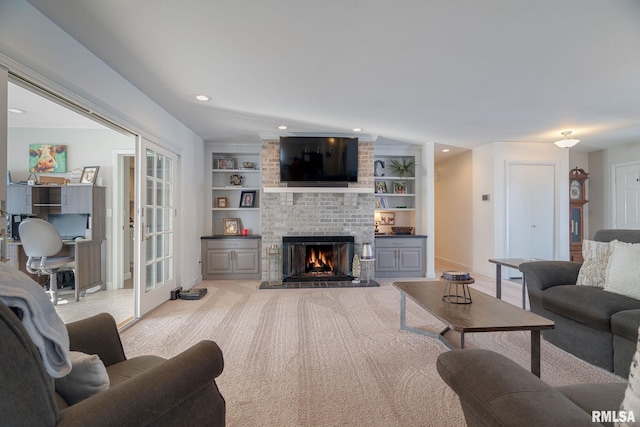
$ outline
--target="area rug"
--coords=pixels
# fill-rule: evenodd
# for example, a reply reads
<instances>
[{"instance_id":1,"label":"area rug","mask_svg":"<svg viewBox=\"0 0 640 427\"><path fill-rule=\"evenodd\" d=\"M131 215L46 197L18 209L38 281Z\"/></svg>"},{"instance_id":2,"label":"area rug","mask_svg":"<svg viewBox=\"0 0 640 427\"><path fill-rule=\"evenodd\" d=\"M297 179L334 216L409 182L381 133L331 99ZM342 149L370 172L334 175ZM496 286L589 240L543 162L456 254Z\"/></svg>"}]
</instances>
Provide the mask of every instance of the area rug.
<instances>
[{"instance_id":1,"label":"area rug","mask_svg":"<svg viewBox=\"0 0 640 427\"><path fill-rule=\"evenodd\" d=\"M342 288L365 287L379 287L380 285L377 281L372 280L368 281L359 281L355 283L352 281L313 281L291 282L282 282L278 284L270 284L270 282L262 281L259 287L261 289L310 289L333 288Z\"/></svg>"},{"instance_id":2,"label":"area rug","mask_svg":"<svg viewBox=\"0 0 640 427\"><path fill-rule=\"evenodd\" d=\"M122 333L125 351L128 357L144 354L154 354L169 358L204 338L216 341L223 350L225 362L224 373L216 380L227 406L227 426L464 426L465 422L458 398L440 378L436 370L436 357L449 349L437 340L399 329L399 291L386 281L378 280L381 286L366 288L286 289L277 292L266 292L258 289L259 281L209 281L197 285L208 289L207 295L198 301L175 300L168 302ZM541 365L542 379L553 386L583 382L623 382L621 378L578 359L543 340ZM465 334L465 345L469 348L487 348L503 354L528 369L530 365L530 335L526 332ZM443 325L412 302L407 301L408 324L439 330ZM447 334L452 342L458 342L458 336Z\"/></svg>"}]
</instances>

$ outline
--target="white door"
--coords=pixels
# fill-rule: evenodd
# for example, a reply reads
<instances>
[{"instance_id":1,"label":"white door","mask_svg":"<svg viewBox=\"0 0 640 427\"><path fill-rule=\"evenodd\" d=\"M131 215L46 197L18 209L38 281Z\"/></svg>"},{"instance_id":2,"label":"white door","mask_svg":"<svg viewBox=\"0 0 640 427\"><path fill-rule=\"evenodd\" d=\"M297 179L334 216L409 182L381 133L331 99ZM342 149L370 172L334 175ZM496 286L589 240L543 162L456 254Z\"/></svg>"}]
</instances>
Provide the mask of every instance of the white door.
<instances>
[{"instance_id":1,"label":"white door","mask_svg":"<svg viewBox=\"0 0 640 427\"><path fill-rule=\"evenodd\" d=\"M554 219L555 207L555 166L551 164L509 164L508 168L507 183L507 219L508 223L507 232L507 248L508 258L537 258L551 260L555 258L555 223ZM521 273L515 270L510 269L507 277L521 277Z\"/></svg>"},{"instance_id":2,"label":"white door","mask_svg":"<svg viewBox=\"0 0 640 427\"><path fill-rule=\"evenodd\" d=\"M622 229L640 229L640 163L615 166L614 200L615 212L615 228Z\"/></svg>"},{"instance_id":3,"label":"white door","mask_svg":"<svg viewBox=\"0 0 640 427\"><path fill-rule=\"evenodd\" d=\"M137 219L135 223L136 233L136 264L135 271L139 285L137 290L139 313L140 317L170 298L170 291L176 287L175 232L176 205L175 200L175 191L177 155L140 137L140 155L138 159L137 187L136 209Z\"/></svg>"}]
</instances>

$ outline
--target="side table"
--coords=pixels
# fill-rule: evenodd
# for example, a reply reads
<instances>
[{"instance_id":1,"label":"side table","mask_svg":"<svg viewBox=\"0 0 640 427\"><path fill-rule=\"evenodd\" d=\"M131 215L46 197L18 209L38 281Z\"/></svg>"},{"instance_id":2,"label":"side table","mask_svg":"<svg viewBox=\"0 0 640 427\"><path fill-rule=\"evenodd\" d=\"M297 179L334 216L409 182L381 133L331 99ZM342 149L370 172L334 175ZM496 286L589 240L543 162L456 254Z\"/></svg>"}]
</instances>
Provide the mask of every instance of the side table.
<instances>
[{"instance_id":1,"label":"side table","mask_svg":"<svg viewBox=\"0 0 640 427\"><path fill-rule=\"evenodd\" d=\"M439 280L445 284L442 297L442 300L448 303L459 304L471 304L472 302L470 291L468 285L476 282L472 277L466 280L453 280L442 277ZM455 287L455 292L453 292L453 287Z\"/></svg>"}]
</instances>

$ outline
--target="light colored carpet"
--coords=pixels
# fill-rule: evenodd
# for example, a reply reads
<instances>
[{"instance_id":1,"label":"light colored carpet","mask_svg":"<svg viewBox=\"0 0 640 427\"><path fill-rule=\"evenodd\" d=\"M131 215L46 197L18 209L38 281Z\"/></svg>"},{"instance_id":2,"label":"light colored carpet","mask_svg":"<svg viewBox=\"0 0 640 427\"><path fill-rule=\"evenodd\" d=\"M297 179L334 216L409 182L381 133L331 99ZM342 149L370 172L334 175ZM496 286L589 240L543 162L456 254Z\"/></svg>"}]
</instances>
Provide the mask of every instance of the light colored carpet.
<instances>
[{"instance_id":1,"label":"light colored carpet","mask_svg":"<svg viewBox=\"0 0 640 427\"><path fill-rule=\"evenodd\" d=\"M448 349L438 340L399 330L399 293L388 281L380 280L380 288L259 290L259 281L226 281L204 282L197 287L208 287L208 294L199 301L170 301L122 334L125 351L129 357L141 354L154 354L170 357L202 339L211 339L219 344L224 353L225 367L217 382L227 404L227 425L233 426L460 426L465 424L458 399L439 377L435 366L436 356ZM621 382L621 378L586 363L543 341L542 350L542 379L553 385L570 384L578 382ZM528 368L530 364L530 334L525 332L466 334L466 346L486 348L502 353ZM440 329L442 325L413 303L408 301L408 324Z\"/></svg>"}]
</instances>

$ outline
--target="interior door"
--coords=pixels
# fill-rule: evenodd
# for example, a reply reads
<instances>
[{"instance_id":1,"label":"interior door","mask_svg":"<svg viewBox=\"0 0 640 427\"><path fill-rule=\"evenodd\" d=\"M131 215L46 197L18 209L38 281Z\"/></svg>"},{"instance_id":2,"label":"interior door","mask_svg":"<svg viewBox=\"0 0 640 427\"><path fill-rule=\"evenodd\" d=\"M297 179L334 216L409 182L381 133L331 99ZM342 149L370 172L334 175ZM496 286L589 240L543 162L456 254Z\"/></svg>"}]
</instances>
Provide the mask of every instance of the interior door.
<instances>
[{"instance_id":1,"label":"interior door","mask_svg":"<svg viewBox=\"0 0 640 427\"><path fill-rule=\"evenodd\" d=\"M139 285L137 290L139 313L143 315L160 304L169 299L170 291L176 287L175 221L176 215L175 190L177 155L140 137L138 162L137 185L138 202L136 210L137 215L136 228L136 272Z\"/></svg>"},{"instance_id":2,"label":"interior door","mask_svg":"<svg viewBox=\"0 0 640 427\"><path fill-rule=\"evenodd\" d=\"M615 228L624 229L640 229L640 162L633 164L621 165L615 167L615 188L614 192L615 220Z\"/></svg>"},{"instance_id":3,"label":"interior door","mask_svg":"<svg viewBox=\"0 0 640 427\"><path fill-rule=\"evenodd\" d=\"M554 213L555 209L555 166L551 164L509 164L508 169L507 184L508 188L507 197L508 238L507 245L508 258L537 258L551 260L555 257L554 243L555 239ZM509 269L506 277L521 277L519 270Z\"/></svg>"}]
</instances>

